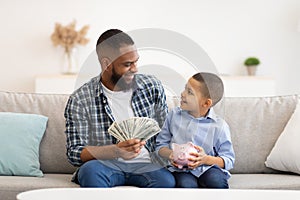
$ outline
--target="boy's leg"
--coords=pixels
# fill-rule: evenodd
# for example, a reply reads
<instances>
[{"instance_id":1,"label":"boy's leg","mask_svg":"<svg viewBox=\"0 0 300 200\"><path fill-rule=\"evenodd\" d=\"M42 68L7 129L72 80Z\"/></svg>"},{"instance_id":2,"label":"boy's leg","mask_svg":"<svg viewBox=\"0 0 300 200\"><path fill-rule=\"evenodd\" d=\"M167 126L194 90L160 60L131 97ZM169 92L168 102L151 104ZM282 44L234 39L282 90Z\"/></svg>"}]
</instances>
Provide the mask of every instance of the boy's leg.
<instances>
[{"instance_id":1,"label":"boy's leg","mask_svg":"<svg viewBox=\"0 0 300 200\"><path fill-rule=\"evenodd\" d=\"M196 178L193 174L186 172L173 172L174 178L175 176L176 186L178 188L198 188L197 177Z\"/></svg>"},{"instance_id":2,"label":"boy's leg","mask_svg":"<svg viewBox=\"0 0 300 200\"><path fill-rule=\"evenodd\" d=\"M216 167L212 167L208 170L198 178L198 183L201 188L218 188L227 189L229 188L228 184L227 175L219 168Z\"/></svg>"},{"instance_id":3,"label":"boy's leg","mask_svg":"<svg viewBox=\"0 0 300 200\"><path fill-rule=\"evenodd\" d=\"M78 172L78 181L81 187L112 187L117 186L124 185L125 181L125 178L123 172L119 170L111 168L101 162L97 160L92 160L83 164L80 168Z\"/></svg>"}]
</instances>

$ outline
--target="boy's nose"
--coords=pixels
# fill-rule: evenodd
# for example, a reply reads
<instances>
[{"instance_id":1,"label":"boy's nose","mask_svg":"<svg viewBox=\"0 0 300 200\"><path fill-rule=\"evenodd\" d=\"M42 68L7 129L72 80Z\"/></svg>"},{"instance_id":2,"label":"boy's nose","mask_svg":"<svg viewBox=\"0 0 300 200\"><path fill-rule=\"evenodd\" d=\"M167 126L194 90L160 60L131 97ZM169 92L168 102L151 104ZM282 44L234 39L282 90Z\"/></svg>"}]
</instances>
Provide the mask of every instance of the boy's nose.
<instances>
[{"instance_id":1,"label":"boy's nose","mask_svg":"<svg viewBox=\"0 0 300 200\"><path fill-rule=\"evenodd\" d=\"M184 92L185 91L181 92L181 97L184 97Z\"/></svg>"}]
</instances>

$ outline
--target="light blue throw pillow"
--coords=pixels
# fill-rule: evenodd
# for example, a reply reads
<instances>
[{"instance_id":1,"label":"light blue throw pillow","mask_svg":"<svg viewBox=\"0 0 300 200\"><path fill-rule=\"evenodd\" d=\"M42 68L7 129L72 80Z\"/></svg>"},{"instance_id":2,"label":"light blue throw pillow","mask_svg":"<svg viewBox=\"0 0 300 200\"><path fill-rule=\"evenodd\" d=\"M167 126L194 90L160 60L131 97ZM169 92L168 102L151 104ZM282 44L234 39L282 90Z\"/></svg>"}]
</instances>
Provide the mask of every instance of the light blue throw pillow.
<instances>
[{"instance_id":1,"label":"light blue throw pillow","mask_svg":"<svg viewBox=\"0 0 300 200\"><path fill-rule=\"evenodd\" d=\"M44 116L35 114L14 113L8 112L0 112L0 175L32 176L44 176L40 169L39 156L39 148L41 140L46 129L48 118Z\"/></svg>"}]
</instances>

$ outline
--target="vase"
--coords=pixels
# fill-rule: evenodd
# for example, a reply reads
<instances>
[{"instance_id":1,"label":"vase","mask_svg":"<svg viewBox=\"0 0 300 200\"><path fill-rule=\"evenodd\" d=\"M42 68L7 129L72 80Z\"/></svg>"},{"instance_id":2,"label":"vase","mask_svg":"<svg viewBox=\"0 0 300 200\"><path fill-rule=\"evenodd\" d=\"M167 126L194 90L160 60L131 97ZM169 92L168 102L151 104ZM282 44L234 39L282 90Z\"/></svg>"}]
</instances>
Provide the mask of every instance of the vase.
<instances>
[{"instance_id":1,"label":"vase","mask_svg":"<svg viewBox=\"0 0 300 200\"><path fill-rule=\"evenodd\" d=\"M65 50L64 52L62 66L62 73L67 75L68 74L77 74L79 70L78 67L78 61L77 48L72 48L68 50Z\"/></svg>"}]
</instances>

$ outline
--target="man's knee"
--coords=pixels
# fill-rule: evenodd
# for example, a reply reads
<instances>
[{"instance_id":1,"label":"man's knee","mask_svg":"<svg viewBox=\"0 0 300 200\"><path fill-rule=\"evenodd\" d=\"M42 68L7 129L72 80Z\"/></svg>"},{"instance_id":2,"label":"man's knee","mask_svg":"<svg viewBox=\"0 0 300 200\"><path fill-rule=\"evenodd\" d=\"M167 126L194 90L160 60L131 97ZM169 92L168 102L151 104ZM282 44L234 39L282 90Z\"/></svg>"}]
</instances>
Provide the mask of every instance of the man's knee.
<instances>
[{"instance_id":1,"label":"man's knee","mask_svg":"<svg viewBox=\"0 0 300 200\"><path fill-rule=\"evenodd\" d=\"M103 176L109 175L108 174L107 170L105 170L103 165L98 161L97 160L93 160L85 163L80 167L78 174L78 181L81 187L109 187L109 183L105 180L109 180Z\"/></svg>"}]
</instances>

